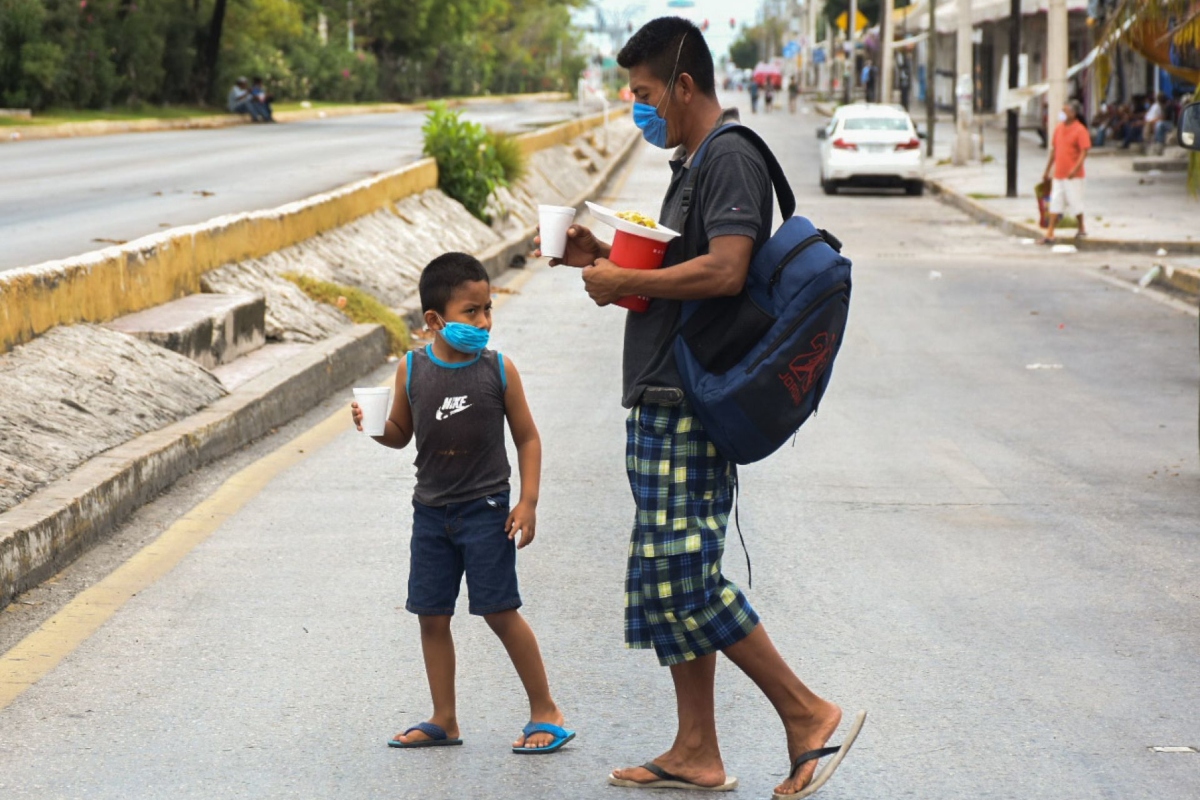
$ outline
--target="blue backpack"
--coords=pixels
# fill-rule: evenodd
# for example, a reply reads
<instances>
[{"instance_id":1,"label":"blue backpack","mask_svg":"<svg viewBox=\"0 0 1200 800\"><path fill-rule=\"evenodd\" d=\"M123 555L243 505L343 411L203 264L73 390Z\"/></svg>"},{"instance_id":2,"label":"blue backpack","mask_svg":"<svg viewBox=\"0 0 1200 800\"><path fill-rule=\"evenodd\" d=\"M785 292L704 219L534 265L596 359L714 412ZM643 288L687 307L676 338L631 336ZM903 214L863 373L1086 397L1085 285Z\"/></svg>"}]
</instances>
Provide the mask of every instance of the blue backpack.
<instances>
[{"instance_id":1,"label":"blue backpack","mask_svg":"<svg viewBox=\"0 0 1200 800\"><path fill-rule=\"evenodd\" d=\"M737 464L751 464L777 451L816 410L831 378L833 362L842 344L848 314L851 286L851 262L840 254L841 242L803 217L795 216L795 197L779 164L761 137L742 125L728 124L711 133L694 156L682 199L685 216L692 205L703 156L712 140L721 135L741 135L760 151L766 162L785 222L753 256L744 290L735 297L683 302L680 329L674 345L677 365L688 400L722 456ZM698 252L686 254L688 259L707 252L707 242L699 222L685 218L684 233L700 244Z\"/></svg>"}]
</instances>

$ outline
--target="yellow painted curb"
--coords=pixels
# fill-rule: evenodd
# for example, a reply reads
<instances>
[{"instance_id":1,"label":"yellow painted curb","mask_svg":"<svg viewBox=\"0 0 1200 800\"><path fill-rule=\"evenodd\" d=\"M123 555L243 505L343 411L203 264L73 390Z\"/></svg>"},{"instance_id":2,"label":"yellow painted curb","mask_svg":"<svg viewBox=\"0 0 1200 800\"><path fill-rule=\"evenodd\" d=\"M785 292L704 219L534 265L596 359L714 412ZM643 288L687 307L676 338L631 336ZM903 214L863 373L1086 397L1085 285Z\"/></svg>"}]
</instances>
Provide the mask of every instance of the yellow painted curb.
<instances>
[{"instance_id":1,"label":"yellow painted curb","mask_svg":"<svg viewBox=\"0 0 1200 800\"><path fill-rule=\"evenodd\" d=\"M204 273L228 263L259 257L295 244L379 210L407 196L436 188L439 179L435 160L425 159L400 169L271 210L224 216L198 225L172 229L122 245L66 259L0 273L0 353L31 339L57 325L106 321L200 291L200 278ZM567 143L605 122L602 113L521 135L519 139L526 153ZM610 120L628 110L610 111Z\"/></svg>"}]
</instances>

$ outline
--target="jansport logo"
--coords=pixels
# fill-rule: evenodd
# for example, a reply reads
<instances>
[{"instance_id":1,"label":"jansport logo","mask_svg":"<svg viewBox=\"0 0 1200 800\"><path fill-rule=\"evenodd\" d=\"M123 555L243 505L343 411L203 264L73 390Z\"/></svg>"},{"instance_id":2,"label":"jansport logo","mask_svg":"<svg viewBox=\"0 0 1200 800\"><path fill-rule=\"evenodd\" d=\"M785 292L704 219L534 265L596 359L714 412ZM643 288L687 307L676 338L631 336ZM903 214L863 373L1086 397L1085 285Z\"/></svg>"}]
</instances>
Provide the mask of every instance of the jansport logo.
<instances>
[{"instance_id":1,"label":"jansport logo","mask_svg":"<svg viewBox=\"0 0 1200 800\"><path fill-rule=\"evenodd\" d=\"M822 332L812 339L810 343L811 350L797 355L789 362L787 371L778 375L780 380L788 390L794 405L799 406L805 394L809 392L823 373L831 360L837 335L826 332Z\"/></svg>"},{"instance_id":2,"label":"jansport logo","mask_svg":"<svg viewBox=\"0 0 1200 800\"><path fill-rule=\"evenodd\" d=\"M441 421L446 419L471 407L471 404L466 404L467 396L459 397L446 397L442 405L435 414L435 419Z\"/></svg>"}]
</instances>

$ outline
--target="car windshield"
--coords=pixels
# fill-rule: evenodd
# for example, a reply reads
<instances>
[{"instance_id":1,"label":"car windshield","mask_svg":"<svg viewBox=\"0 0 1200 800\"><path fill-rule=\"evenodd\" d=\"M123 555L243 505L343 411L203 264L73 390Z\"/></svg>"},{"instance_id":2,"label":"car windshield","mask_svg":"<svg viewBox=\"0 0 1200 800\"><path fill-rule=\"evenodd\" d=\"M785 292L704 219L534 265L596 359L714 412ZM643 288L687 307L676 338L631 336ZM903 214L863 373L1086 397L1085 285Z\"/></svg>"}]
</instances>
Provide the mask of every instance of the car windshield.
<instances>
[{"instance_id":1,"label":"car windshield","mask_svg":"<svg viewBox=\"0 0 1200 800\"><path fill-rule=\"evenodd\" d=\"M900 117L884 117L862 117L846 119L844 125L844 130L855 131L907 131L909 127L908 119Z\"/></svg>"}]
</instances>

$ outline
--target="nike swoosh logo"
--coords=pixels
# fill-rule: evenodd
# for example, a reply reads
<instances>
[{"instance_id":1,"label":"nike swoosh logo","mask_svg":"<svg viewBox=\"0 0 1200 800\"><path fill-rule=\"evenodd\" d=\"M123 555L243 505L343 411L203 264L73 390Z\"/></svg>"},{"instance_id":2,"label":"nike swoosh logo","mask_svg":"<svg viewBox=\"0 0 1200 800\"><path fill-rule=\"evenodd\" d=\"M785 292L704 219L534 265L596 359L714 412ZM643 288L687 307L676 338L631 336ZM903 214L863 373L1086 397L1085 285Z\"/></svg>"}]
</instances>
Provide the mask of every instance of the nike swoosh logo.
<instances>
[{"instance_id":1,"label":"nike swoosh logo","mask_svg":"<svg viewBox=\"0 0 1200 800\"><path fill-rule=\"evenodd\" d=\"M449 411L445 411L439 408L435 414L435 420L440 421L444 420L449 417L466 410L474 404L469 404Z\"/></svg>"}]
</instances>

